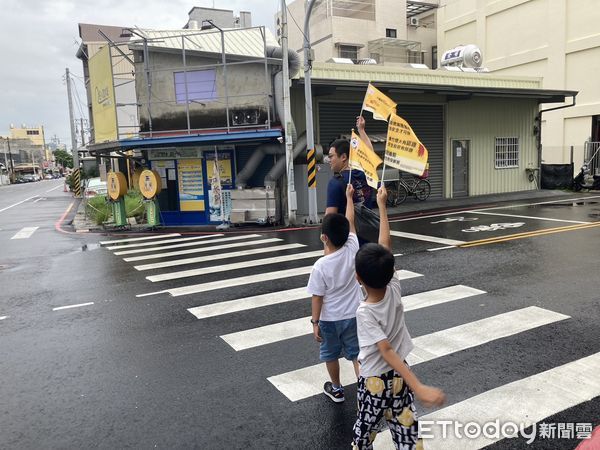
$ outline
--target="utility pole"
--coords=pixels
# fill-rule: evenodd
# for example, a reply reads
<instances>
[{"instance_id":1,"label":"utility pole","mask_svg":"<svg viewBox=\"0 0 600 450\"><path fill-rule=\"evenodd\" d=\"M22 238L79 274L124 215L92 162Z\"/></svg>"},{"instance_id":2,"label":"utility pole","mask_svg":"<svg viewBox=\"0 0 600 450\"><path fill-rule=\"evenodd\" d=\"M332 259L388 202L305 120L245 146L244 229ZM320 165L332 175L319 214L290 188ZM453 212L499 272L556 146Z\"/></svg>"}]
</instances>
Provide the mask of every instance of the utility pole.
<instances>
[{"instance_id":1,"label":"utility pole","mask_svg":"<svg viewBox=\"0 0 600 450\"><path fill-rule=\"evenodd\" d=\"M309 23L311 13L316 0L308 0L305 17L304 26L304 42L303 46L304 52L304 71L305 93L306 127L307 151L308 183L309 223L318 223L317 210L316 181L316 169L315 152L312 99L311 78L312 59L310 43Z\"/></svg>"},{"instance_id":2,"label":"utility pole","mask_svg":"<svg viewBox=\"0 0 600 450\"><path fill-rule=\"evenodd\" d=\"M8 152L10 161L10 165L11 169L9 179L10 177L10 182L14 184L15 180L14 164L11 151L10 144L10 138L7 136L6 140L8 148Z\"/></svg>"},{"instance_id":3,"label":"utility pole","mask_svg":"<svg viewBox=\"0 0 600 450\"><path fill-rule=\"evenodd\" d=\"M71 83L69 70L70 69L66 68L66 77L68 96L69 115L70 121L71 133L72 151L74 170L79 169L79 159L75 126L71 93Z\"/></svg>"},{"instance_id":4,"label":"utility pole","mask_svg":"<svg viewBox=\"0 0 600 450\"><path fill-rule=\"evenodd\" d=\"M281 0L282 16L282 21L281 25L282 29L282 45L283 81L284 125L284 131L286 154L287 192L288 218L288 225L295 224L296 220L297 201L295 187L293 146L291 129L292 125L291 118L290 91L288 52L288 34L287 13L286 0Z\"/></svg>"}]
</instances>

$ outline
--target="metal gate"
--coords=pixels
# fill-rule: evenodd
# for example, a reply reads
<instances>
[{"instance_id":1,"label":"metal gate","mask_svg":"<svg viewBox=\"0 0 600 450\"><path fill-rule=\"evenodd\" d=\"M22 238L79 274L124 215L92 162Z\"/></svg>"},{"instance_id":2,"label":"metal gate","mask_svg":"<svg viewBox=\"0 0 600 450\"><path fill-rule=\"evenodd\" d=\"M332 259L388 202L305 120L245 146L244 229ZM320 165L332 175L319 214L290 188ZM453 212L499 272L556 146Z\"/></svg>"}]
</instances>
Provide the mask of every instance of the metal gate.
<instances>
[{"instance_id":1,"label":"metal gate","mask_svg":"<svg viewBox=\"0 0 600 450\"><path fill-rule=\"evenodd\" d=\"M600 142L592 142L586 141L585 144L584 161L588 163L588 166L592 175L600 175Z\"/></svg>"},{"instance_id":2,"label":"metal gate","mask_svg":"<svg viewBox=\"0 0 600 450\"><path fill-rule=\"evenodd\" d=\"M443 176L444 170L443 166L444 142L443 136L444 114L442 105L397 105L397 113L407 121L429 152L429 180L431 184L431 198L441 198L443 194ZM326 148L330 142L341 135L348 135L355 125L356 119L360 112L361 103L319 102L318 111L318 123L319 143ZM386 135L388 123L372 119L371 113L365 111L366 130L369 135L381 134Z\"/></svg>"}]
</instances>

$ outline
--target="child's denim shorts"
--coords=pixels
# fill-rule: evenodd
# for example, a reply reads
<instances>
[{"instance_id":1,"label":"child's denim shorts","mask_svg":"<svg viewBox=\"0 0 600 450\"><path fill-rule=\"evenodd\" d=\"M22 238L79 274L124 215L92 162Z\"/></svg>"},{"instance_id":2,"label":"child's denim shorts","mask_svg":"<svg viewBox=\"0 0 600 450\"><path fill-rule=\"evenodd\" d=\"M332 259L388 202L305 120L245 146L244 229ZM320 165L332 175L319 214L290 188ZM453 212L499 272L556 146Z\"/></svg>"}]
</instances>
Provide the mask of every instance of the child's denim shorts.
<instances>
[{"instance_id":1,"label":"child's denim shorts","mask_svg":"<svg viewBox=\"0 0 600 450\"><path fill-rule=\"evenodd\" d=\"M357 359L359 352L359 346L357 334L357 327L356 318L335 321L319 321L320 332L322 339L320 346L320 361L331 361L339 359L342 354L348 360L353 360Z\"/></svg>"}]
</instances>

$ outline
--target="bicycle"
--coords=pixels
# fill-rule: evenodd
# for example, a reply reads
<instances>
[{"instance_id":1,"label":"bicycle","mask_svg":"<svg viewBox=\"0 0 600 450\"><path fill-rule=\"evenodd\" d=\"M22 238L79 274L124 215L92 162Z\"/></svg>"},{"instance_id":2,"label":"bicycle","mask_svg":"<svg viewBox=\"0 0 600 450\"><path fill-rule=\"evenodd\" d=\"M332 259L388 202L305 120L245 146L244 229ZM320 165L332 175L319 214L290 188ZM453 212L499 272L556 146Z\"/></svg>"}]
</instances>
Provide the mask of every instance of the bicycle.
<instances>
[{"instance_id":1,"label":"bicycle","mask_svg":"<svg viewBox=\"0 0 600 450\"><path fill-rule=\"evenodd\" d=\"M418 201L425 201L430 196L431 190L431 184L427 179L413 176L411 180L406 180L401 177L400 179L387 182L384 184L388 193L387 205L391 207L396 206L404 202L409 194L414 196Z\"/></svg>"}]
</instances>

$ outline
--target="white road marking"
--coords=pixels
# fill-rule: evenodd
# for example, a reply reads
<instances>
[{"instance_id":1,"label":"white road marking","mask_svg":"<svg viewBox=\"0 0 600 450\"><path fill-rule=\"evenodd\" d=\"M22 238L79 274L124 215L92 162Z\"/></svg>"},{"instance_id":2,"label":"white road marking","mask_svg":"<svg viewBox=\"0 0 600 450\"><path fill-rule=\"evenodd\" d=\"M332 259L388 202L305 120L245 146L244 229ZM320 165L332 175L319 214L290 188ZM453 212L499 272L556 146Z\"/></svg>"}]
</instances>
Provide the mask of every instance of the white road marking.
<instances>
[{"instance_id":1,"label":"white road marking","mask_svg":"<svg viewBox=\"0 0 600 450\"><path fill-rule=\"evenodd\" d=\"M24 227L12 237L10 238L13 239L25 239L30 238L33 234L39 227Z\"/></svg>"},{"instance_id":2,"label":"white road marking","mask_svg":"<svg viewBox=\"0 0 600 450\"><path fill-rule=\"evenodd\" d=\"M140 271L184 265L225 259L243 256L247 256L264 253L278 252L280 251L305 247L305 244L293 243L291 244L287 244L269 247L225 253L216 255L212 255L190 258L179 259L157 263L134 266L135 269Z\"/></svg>"},{"instance_id":3,"label":"white road marking","mask_svg":"<svg viewBox=\"0 0 600 450\"><path fill-rule=\"evenodd\" d=\"M149 242L138 242L130 244L111 246L105 247L109 250L120 250L124 249L133 248L145 247L162 244L169 244L179 242L183 242L203 240L214 237L211 235L204 235L202 236L179 237ZM214 241L220 241L219 239Z\"/></svg>"},{"instance_id":4,"label":"white road marking","mask_svg":"<svg viewBox=\"0 0 600 450\"><path fill-rule=\"evenodd\" d=\"M116 255L136 254L138 253L153 252L177 248L193 247L229 241L234 241L258 237L262 235L254 234L252 235L239 236L216 239L212 239L209 241L199 241L187 242L170 245L166 245L159 247L146 248L113 252ZM214 249L228 248L224 245L222 246L216 246L210 248ZM283 239L277 238L273 238L274 241L280 241ZM250 243L245 243L242 245L253 245Z\"/></svg>"},{"instance_id":5,"label":"white road marking","mask_svg":"<svg viewBox=\"0 0 600 450\"><path fill-rule=\"evenodd\" d=\"M46 191L44 192L47 193L53 191L62 187L63 187L63 184L62 183L57 186Z\"/></svg>"},{"instance_id":6,"label":"white road marking","mask_svg":"<svg viewBox=\"0 0 600 450\"><path fill-rule=\"evenodd\" d=\"M31 203L36 203L42 200L46 200L45 199L44 197L39 197L41 198L38 198Z\"/></svg>"},{"instance_id":7,"label":"white road marking","mask_svg":"<svg viewBox=\"0 0 600 450\"><path fill-rule=\"evenodd\" d=\"M422 215L414 217L412 217L397 219L389 220L390 223L395 222L413 221L415 220L440 217L454 215L461 214L465 211L460 210L462 211L457 211L442 213L427 215Z\"/></svg>"},{"instance_id":8,"label":"white road marking","mask_svg":"<svg viewBox=\"0 0 600 450\"><path fill-rule=\"evenodd\" d=\"M450 246L446 246L434 248L428 249L426 250L432 252L434 251L437 251L449 249L456 248L456 246L452 245Z\"/></svg>"},{"instance_id":9,"label":"white road marking","mask_svg":"<svg viewBox=\"0 0 600 450\"><path fill-rule=\"evenodd\" d=\"M3 320L9 317L10 316L0 316L0 320Z\"/></svg>"},{"instance_id":10,"label":"white road marking","mask_svg":"<svg viewBox=\"0 0 600 450\"><path fill-rule=\"evenodd\" d=\"M213 273L222 272L259 266L298 260L323 256L323 250L317 250L317 251L298 253L280 256L253 260L234 263L187 270L149 276L145 278L152 282L157 282L177 279Z\"/></svg>"},{"instance_id":11,"label":"white road marking","mask_svg":"<svg viewBox=\"0 0 600 450\"><path fill-rule=\"evenodd\" d=\"M202 319L262 307L296 300L309 298L305 287L298 288L242 298L196 307L190 308L187 310L199 319Z\"/></svg>"},{"instance_id":12,"label":"white road marking","mask_svg":"<svg viewBox=\"0 0 600 450\"><path fill-rule=\"evenodd\" d=\"M60 307L56 307L51 310L55 311L74 308L86 306L95 304L93 303L95 302L90 302L86 303L72 305L69 305Z\"/></svg>"},{"instance_id":13,"label":"white road marking","mask_svg":"<svg viewBox=\"0 0 600 450\"><path fill-rule=\"evenodd\" d=\"M161 253L132 257L123 258L123 261L130 262L155 259L174 256L178 256L190 254L201 253L218 250L251 246L261 244L279 242L283 240L279 238L269 238L257 240L216 246L196 248L185 250ZM215 254L213 258L217 259L222 255L220 254ZM124 253L138 253L139 251L135 251L121 252ZM181 246L185 245L188 246L192 244L180 244L177 246ZM120 254L120 252L114 254Z\"/></svg>"},{"instance_id":14,"label":"white road marking","mask_svg":"<svg viewBox=\"0 0 600 450\"><path fill-rule=\"evenodd\" d=\"M142 297L164 293L168 293L173 296L179 296L204 292L225 288L269 281L308 274L312 269L312 265L302 267L273 272L269 272L253 275L227 279L170 289L149 293L135 295L138 297Z\"/></svg>"},{"instance_id":15,"label":"white road marking","mask_svg":"<svg viewBox=\"0 0 600 450\"><path fill-rule=\"evenodd\" d=\"M568 319L568 316L551 311L536 307L529 307L522 309L502 314L426 335L413 338L414 349L406 360L411 365L415 365L457 352L485 344L489 342L533 329L541 326ZM328 377L327 370L324 363L273 376L267 379L291 401L297 401L318 394L322 391L322 382ZM340 373L342 385L349 385L357 382L352 363L344 359L340 359Z\"/></svg>"},{"instance_id":16,"label":"white road marking","mask_svg":"<svg viewBox=\"0 0 600 450\"><path fill-rule=\"evenodd\" d=\"M593 222L578 221L558 219L544 217L540 217L520 215L508 214L500 213L496 213L484 211L472 210L474 211L466 211L466 213L487 215L500 216L519 218L531 219L560 222L580 224L592 223Z\"/></svg>"},{"instance_id":17,"label":"white road marking","mask_svg":"<svg viewBox=\"0 0 600 450\"><path fill-rule=\"evenodd\" d=\"M160 239L168 237L177 237L182 235L178 233L171 233L169 234L156 235L150 236L138 237L122 239L112 240L100 241L99 244L104 246L105 245L109 245L119 243L139 241L149 240ZM222 237L222 234L218 235Z\"/></svg>"},{"instance_id":18,"label":"white road marking","mask_svg":"<svg viewBox=\"0 0 600 450\"><path fill-rule=\"evenodd\" d=\"M15 206L17 206L25 202L34 198L39 197L39 195L35 195L31 197L30 197L18 202L1 209L0 208L0 212L2 212L11 208Z\"/></svg>"},{"instance_id":19,"label":"white road marking","mask_svg":"<svg viewBox=\"0 0 600 450\"><path fill-rule=\"evenodd\" d=\"M396 231L391 230L390 233L393 237L394 236L410 239L437 243L441 244L454 246L463 244L466 242L456 240L446 239L437 237L411 233Z\"/></svg>"},{"instance_id":20,"label":"white road marking","mask_svg":"<svg viewBox=\"0 0 600 450\"><path fill-rule=\"evenodd\" d=\"M311 317L309 316L296 319L277 323L220 336L226 342L237 351L243 350L273 343L305 335L312 333L312 329L308 324ZM400 280L403 280L423 276L413 272L400 270L396 272Z\"/></svg>"},{"instance_id":21,"label":"white road marking","mask_svg":"<svg viewBox=\"0 0 600 450\"><path fill-rule=\"evenodd\" d=\"M471 422L482 424L497 422L501 425L513 422L524 429L558 413L600 396L600 352L511 383L506 384L418 418L421 423L428 421L438 421L438 424L428 424L428 434L435 438L425 440L425 447L429 450L445 450L450 449L473 450L484 448L502 439L502 434L498 435L488 433L488 438L483 434L474 438L458 438L452 431L442 438L442 426L439 422L447 420L458 420L463 424ZM394 449L391 439L391 434L388 430L377 435L374 448L378 450Z\"/></svg>"},{"instance_id":22,"label":"white road marking","mask_svg":"<svg viewBox=\"0 0 600 450\"><path fill-rule=\"evenodd\" d=\"M398 253L393 255L394 257L398 257L404 255L402 253Z\"/></svg>"},{"instance_id":23,"label":"white road marking","mask_svg":"<svg viewBox=\"0 0 600 450\"><path fill-rule=\"evenodd\" d=\"M498 209L502 209L517 208L521 207L542 205L558 203L566 203L582 201L586 201L590 199L600 198L600 194L595 196L591 196L575 198L570 198L543 202L529 203L525 204L507 205L485 208L478 209L478 211L484 211Z\"/></svg>"}]
</instances>

